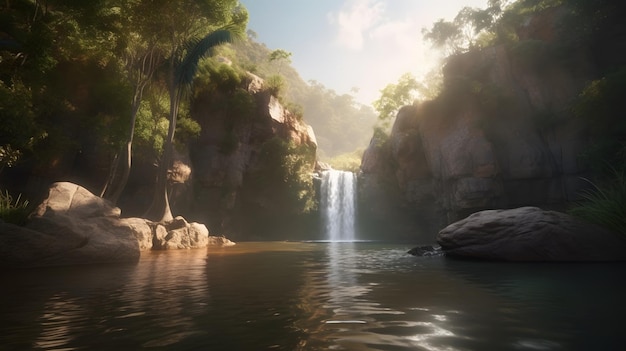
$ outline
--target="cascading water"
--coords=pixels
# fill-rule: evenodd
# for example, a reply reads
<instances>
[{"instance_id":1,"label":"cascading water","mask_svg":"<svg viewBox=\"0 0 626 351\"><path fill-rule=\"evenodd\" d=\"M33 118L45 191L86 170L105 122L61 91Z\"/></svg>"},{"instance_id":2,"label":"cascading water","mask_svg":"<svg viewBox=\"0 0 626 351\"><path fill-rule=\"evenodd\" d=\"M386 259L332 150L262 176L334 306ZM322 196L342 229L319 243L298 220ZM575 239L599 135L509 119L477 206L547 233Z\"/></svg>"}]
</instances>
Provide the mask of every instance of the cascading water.
<instances>
[{"instance_id":1,"label":"cascading water","mask_svg":"<svg viewBox=\"0 0 626 351\"><path fill-rule=\"evenodd\" d=\"M356 189L357 182L355 173L350 172L334 170L324 171L322 176L321 191L321 201L322 213L327 239L334 242L350 242L355 240Z\"/></svg>"}]
</instances>

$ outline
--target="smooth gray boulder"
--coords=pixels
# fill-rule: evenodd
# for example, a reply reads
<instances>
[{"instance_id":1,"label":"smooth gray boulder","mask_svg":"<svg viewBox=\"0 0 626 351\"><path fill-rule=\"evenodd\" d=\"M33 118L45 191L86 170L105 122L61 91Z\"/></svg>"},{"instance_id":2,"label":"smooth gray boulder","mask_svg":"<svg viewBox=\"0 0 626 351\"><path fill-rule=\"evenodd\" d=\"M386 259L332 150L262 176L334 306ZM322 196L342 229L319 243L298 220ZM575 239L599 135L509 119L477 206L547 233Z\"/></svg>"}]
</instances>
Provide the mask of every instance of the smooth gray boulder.
<instances>
[{"instance_id":1,"label":"smooth gray boulder","mask_svg":"<svg viewBox=\"0 0 626 351\"><path fill-rule=\"evenodd\" d=\"M457 257L492 260L511 261L617 261L626 260L626 240L617 234L593 224L581 221L564 213L552 211L546 211L536 207L522 207L508 210L488 210L475 213L464 219L449 225L438 233L437 241L447 255Z\"/></svg>"}]
</instances>

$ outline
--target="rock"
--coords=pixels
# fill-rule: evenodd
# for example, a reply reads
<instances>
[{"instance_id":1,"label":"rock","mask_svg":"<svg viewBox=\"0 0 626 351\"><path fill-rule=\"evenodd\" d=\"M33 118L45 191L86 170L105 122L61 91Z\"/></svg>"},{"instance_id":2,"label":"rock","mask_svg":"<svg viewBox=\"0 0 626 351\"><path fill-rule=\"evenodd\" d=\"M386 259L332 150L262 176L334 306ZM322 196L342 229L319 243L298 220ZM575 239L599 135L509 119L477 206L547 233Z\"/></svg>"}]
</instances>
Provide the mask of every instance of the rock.
<instances>
[{"instance_id":1,"label":"rock","mask_svg":"<svg viewBox=\"0 0 626 351\"><path fill-rule=\"evenodd\" d=\"M520 42L514 46L498 45L470 51L449 57L443 71L444 93L433 99L400 109L388 140L372 142L364 152L361 167L363 178L375 178L379 184L398 189L400 206L420 212L425 208L432 208L437 215L434 222L449 224L477 211L492 208L511 208L529 205L557 209L566 207L569 202L579 199L580 192L589 186L579 179L589 175L589 169L579 156L589 149L589 122L575 117L572 105L589 81L597 79L596 63L589 54L594 49L583 45L570 49L567 66L552 53L564 42L558 36L561 21L569 10L561 6L536 12L519 25ZM380 190L375 185L361 190L364 197L374 198Z\"/></svg>"},{"instance_id":2,"label":"rock","mask_svg":"<svg viewBox=\"0 0 626 351\"><path fill-rule=\"evenodd\" d=\"M412 255L415 256L422 257L443 256L444 254L440 246L437 246L427 245L425 246L420 246L410 249L407 253Z\"/></svg>"},{"instance_id":3,"label":"rock","mask_svg":"<svg viewBox=\"0 0 626 351\"><path fill-rule=\"evenodd\" d=\"M78 218L109 217L119 217L121 213L120 209L111 204L110 202L102 198L95 196L86 189L78 185L67 182L54 183L50 188L48 197L40 204L34 212L32 216L39 217L51 217L57 215L66 215Z\"/></svg>"},{"instance_id":4,"label":"rock","mask_svg":"<svg viewBox=\"0 0 626 351\"><path fill-rule=\"evenodd\" d=\"M109 263L136 262L140 256L140 251L152 249L178 249L205 248L209 244L227 246L235 244L225 238L209 240L209 232L204 224L190 223L180 216L165 225L157 224L141 218L119 218L120 210L107 201L92 194L84 188L72 183L61 182L51 185L48 198L43 201L32 214L26 227L0 222L0 267L23 267Z\"/></svg>"},{"instance_id":5,"label":"rock","mask_svg":"<svg viewBox=\"0 0 626 351\"><path fill-rule=\"evenodd\" d=\"M211 246L218 246L227 247L236 245L236 244L225 237L223 236L209 236L208 239L208 245Z\"/></svg>"},{"instance_id":6,"label":"rock","mask_svg":"<svg viewBox=\"0 0 626 351\"><path fill-rule=\"evenodd\" d=\"M153 241L153 248L161 250L203 248L209 244L209 232L204 224L194 223L188 224L184 218L180 217L176 217L170 222L164 225L160 224L155 224L155 235Z\"/></svg>"},{"instance_id":7,"label":"rock","mask_svg":"<svg viewBox=\"0 0 626 351\"><path fill-rule=\"evenodd\" d=\"M279 140L288 145L310 150L307 158L311 167L315 166L317 143L314 131L303 119L287 108L263 86L263 81L255 76L249 74L245 89L250 93L249 110L243 118L240 107L234 108L236 104L223 104L234 96L214 92L197 94L191 103L191 115L201 125L202 130L196 141L189 148L189 166L192 172L188 187L170 197L170 204L175 211L197 219L210 226L211 230L241 237L252 232L247 228L256 228L256 221L250 219L255 216L271 219L271 223L284 223L283 214L291 208L274 199L276 192L288 191L287 185L283 180L270 177L258 177L258 172L272 171L273 167L268 165L267 159L274 156L264 151L267 145L276 145L275 141ZM268 229L270 233L279 230ZM264 191L270 187L273 191Z\"/></svg>"},{"instance_id":8,"label":"rock","mask_svg":"<svg viewBox=\"0 0 626 351\"><path fill-rule=\"evenodd\" d=\"M136 262L140 255L140 247L134 231L128 224L119 220L120 210L107 201L95 196L85 189L75 184L64 182L51 185L48 197L37 208L31 216L26 227L20 227L4 223L0 227L0 261L3 266L20 266L18 267L124 262Z\"/></svg>"},{"instance_id":9,"label":"rock","mask_svg":"<svg viewBox=\"0 0 626 351\"><path fill-rule=\"evenodd\" d=\"M149 250L153 248L153 240L154 232L152 223L146 219L133 217L134 218L125 218L119 219L118 224L120 226L128 228L133 234L138 243L140 251Z\"/></svg>"},{"instance_id":10,"label":"rock","mask_svg":"<svg viewBox=\"0 0 626 351\"><path fill-rule=\"evenodd\" d=\"M590 223L584 222L566 214L554 211L546 211L536 207L522 207L508 210L488 210L475 213L464 219L449 225L438 233L437 240L446 254L450 256L479 259L510 261L615 261L626 260L626 241L617 234Z\"/></svg>"}]
</instances>

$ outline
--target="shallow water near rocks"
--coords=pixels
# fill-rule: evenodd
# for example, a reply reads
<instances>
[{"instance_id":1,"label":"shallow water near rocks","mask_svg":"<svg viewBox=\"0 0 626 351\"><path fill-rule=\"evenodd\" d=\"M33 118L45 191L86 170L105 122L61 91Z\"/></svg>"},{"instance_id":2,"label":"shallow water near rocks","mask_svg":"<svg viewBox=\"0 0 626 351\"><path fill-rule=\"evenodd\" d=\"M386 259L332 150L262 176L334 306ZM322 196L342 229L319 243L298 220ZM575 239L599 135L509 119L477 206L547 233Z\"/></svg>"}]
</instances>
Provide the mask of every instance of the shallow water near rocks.
<instances>
[{"instance_id":1,"label":"shallow water near rocks","mask_svg":"<svg viewBox=\"0 0 626 351\"><path fill-rule=\"evenodd\" d=\"M626 340L622 319L626 314L625 264L529 264L456 261L440 257L414 257L406 253L412 246L369 242L347 243L310 242L267 242L263 243L241 243L229 248L144 253L137 265L66 267L1 272L0 309L0 350L109 350L113 349L218 350L619 350Z\"/></svg>"}]
</instances>

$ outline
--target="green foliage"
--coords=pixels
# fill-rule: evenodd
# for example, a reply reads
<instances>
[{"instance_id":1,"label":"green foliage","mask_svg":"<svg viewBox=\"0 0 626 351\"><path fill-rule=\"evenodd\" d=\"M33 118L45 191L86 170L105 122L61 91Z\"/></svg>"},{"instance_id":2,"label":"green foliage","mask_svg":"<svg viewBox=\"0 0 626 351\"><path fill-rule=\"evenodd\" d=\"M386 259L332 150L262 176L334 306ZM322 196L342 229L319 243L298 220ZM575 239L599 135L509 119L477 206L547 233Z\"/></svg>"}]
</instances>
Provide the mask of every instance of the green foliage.
<instances>
[{"instance_id":1,"label":"green foliage","mask_svg":"<svg viewBox=\"0 0 626 351\"><path fill-rule=\"evenodd\" d=\"M324 153L331 157L343 153L350 152L356 148L367 144L371 135L371 129L376 120L376 114L371 107L358 104L350 94L339 94L317 82L309 81L310 85L301 103L303 107L304 118L314 129L319 146L318 153Z\"/></svg>"},{"instance_id":2,"label":"green foliage","mask_svg":"<svg viewBox=\"0 0 626 351\"><path fill-rule=\"evenodd\" d=\"M302 115L304 120L314 128L318 144L318 153L332 156L351 151L367 143L370 137L371 128L376 121L376 115L370 106L363 105L355 101L353 96L346 94L339 94L315 81L306 82L301 78L296 70L285 62L280 60L269 61L268 59L273 51L263 44L256 41L255 33L249 31L247 40L239 41L227 46L234 50L228 50L220 47L219 54L227 57L233 61L233 65L249 71L264 79L269 86L274 86L273 91L278 91L278 97L295 116L300 116L300 108L293 108L296 104L302 106ZM276 74L279 68L283 83L279 83L278 78L268 78Z\"/></svg>"},{"instance_id":3,"label":"green foliage","mask_svg":"<svg viewBox=\"0 0 626 351\"><path fill-rule=\"evenodd\" d=\"M21 199L21 194L19 195L15 199L10 195L8 191L0 192L0 219L6 222L18 225L22 225L26 224L27 218L30 213L29 205L29 201Z\"/></svg>"},{"instance_id":4,"label":"green foliage","mask_svg":"<svg viewBox=\"0 0 626 351\"><path fill-rule=\"evenodd\" d=\"M201 127L198 122L191 118L183 115L179 117L176 128L176 139L177 143L182 144L187 144L198 137L201 131Z\"/></svg>"},{"instance_id":5,"label":"green foliage","mask_svg":"<svg viewBox=\"0 0 626 351\"><path fill-rule=\"evenodd\" d=\"M269 55L268 60L271 62L276 62L278 65L277 73L280 74L282 67L285 63L290 65L291 61L290 58L292 55L292 53L284 50L283 49L279 49L272 51Z\"/></svg>"},{"instance_id":6,"label":"green foliage","mask_svg":"<svg viewBox=\"0 0 626 351\"><path fill-rule=\"evenodd\" d=\"M348 171L355 173L357 173L360 169L361 162L364 151L364 149L359 149L349 153L345 153L331 158L328 162L333 169Z\"/></svg>"},{"instance_id":7,"label":"green foliage","mask_svg":"<svg viewBox=\"0 0 626 351\"><path fill-rule=\"evenodd\" d=\"M224 93L233 93L236 89L241 87L242 82L245 78L245 72L229 65L224 63L221 63L214 59L207 59L200 62L197 75L194 82L194 88L196 96L201 93L210 93L218 91Z\"/></svg>"},{"instance_id":8,"label":"green foliage","mask_svg":"<svg viewBox=\"0 0 626 351\"><path fill-rule=\"evenodd\" d=\"M41 126L36 120L36 112L32 103L32 92L20 81L16 81L8 86L0 80L0 100L2 103L0 106L0 139L4 145L0 145L0 170L6 166L10 167L14 165L25 151L30 151L37 142L46 136Z\"/></svg>"},{"instance_id":9,"label":"green foliage","mask_svg":"<svg viewBox=\"0 0 626 351\"><path fill-rule=\"evenodd\" d=\"M566 0L521 0L517 1L499 0L489 0L488 6L484 9L465 7L460 10L452 22L441 19L434 23L431 29L422 29L424 39L431 42L433 46L442 49L449 55L453 55L499 43L514 43L518 40L516 30L529 15L561 4Z\"/></svg>"},{"instance_id":10,"label":"green foliage","mask_svg":"<svg viewBox=\"0 0 626 351\"><path fill-rule=\"evenodd\" d=\"M606 174L611 172L605 165L613 166L623 164L626 148L626 106L624 102L623 92L626 91L626 66L600 79L591 82L581 93L573 108L574 115L588 122L592 145L582 157L595 171Z\"/></svg>"},{"instance_id":11,"label":"green foliage","mask_svg":"<svg viewBox=\"0 0 626 351\"><path fill-rule=\"evenodd\" d=\"M281 60L290 61L290 57L292 56L292 53L284 50L282 49L279 49L272 51L269 56L269 61L274 61Z\"/></svg>"},{"instance_id":12,"label":"green foliage","mask_svg":"<svg viewBox=\"0 0 626 351\"><path fill-rule=\"evenodd\" d=\"M385 144L387 143L390 138L390 134L387 129L380 126L376 126L373 133L372 140L372 144L378 146L376 147L381 147Z\"/></svg>"},{"instance_id":13,"label":"green foliage","mask_svg":"<svg viewBox=\"0 0 626 351\"><path fill-rule=\"evenodd\" d=\"M201 60L213 54L214 48L223 44L231 42L235 39L235 35L226 29L221 29L210 33L199 39L193 38L185 43L186 53L180 58L180 62L176 63L176 70L175 74L176 80L176 86L183 87L187 87L191 85L197 73ZM231 80L236 74L227 69L228 65L222 65L219 73L225 76L221 78L226 81Z\"/></svg>"},{"instance_id":14,"label":"green foliage","mask_svg":"<svg viewBox=\"0 0 626 351\"><path fill-rule=\"evenodd\" d=\"M284 78L280 75L273 75L266 79L266 87L269 92L274 96L280 98L283 94L286 87L286 83Z\"/></svg>"},{"instance_id":15,"label":"green foliage","mask_svg":"<svg viewBox=\"0 0 626 351\"><path fill-rule=\"evenodd\" d=\"M285 108L289 111L295 116L297 120L301 120L303 119L304 111L303 107L299 104L292 102L288 102L285 104Z\"/></svg>"},{"instance_id":16,"label":"green foliage","mask_svg":"<svg viewBox=\"0 0 626 351\"><path fill-rule=\"evenodd\" d=\"M229 112L234 119L239 120L249 120L253 115L255 111L256 107L256 102L253 96L247 91L243 89L239 89L233 94L229 98Z\"/></svg>"},{"instance_id":17,"label":"green foliage","mask_svg":"<svg viewBox=\"0 0 626 351\"><path fill-rule=\"evenodd\" d=\"M570 214L589 222L594 223L616 232L626 239L626 200L626 175L623 170L619 171L614 170L614 176L609 180L597 185L587 180L593 187L592 189L584 192L581 195L583 199L577 206L569 210Z\"/></svg>"},{"instance_id":18,"label":"green foliage","mask_svg":"<svg viewBox=\"0 0 626 351\"><path fill-rule=\"evenodd\" d=\"M415 78L410 73L406 73L400 77L397 84L390 84L381 90L381 95L379 99L373 102L374 109L378 112L379 116L377 117L384 127L388 127L395 117L400 108L406 105L410 105L414 103L419 86L419 85Z\"/></svg>"},{"instance_id":19,"label":"green foliage","mask_svg":"<svg viewBox=\"0 0 626 351\"><path fill-rule=\"evenodd\" d=\"M257 190L267 192L264 196L277 202L292 210L294 214L301 214L308 213L316 209L316 202L312 174L315 161L314 151L305 145L296 145L291 142L287 142L278 137L274 137L263 144L260 151L260 162L262 168L253 175L252 179Z\"/></svg>"},{"instance_id":20,"label":"green foliage","mask_svg":"<svg viewBox=\"0 0 626 351\"><path fill-rule=\"evenodd\" d=\"M167 97L162 92L152 91L146 100L142 101L138 110L134 136L135 142L138 149L137 156L153 158L162 153L168 129L168 117L167 119L169 105Z\"/></svg>"},{"instance_id":21,"label":"green foliage","mask_svg":"<svg viewBox=\"0 0 626 351\"><path fill-rule=\"evenodd\" d=\"M490 1L490 6L485 9L466 7L462 8L455 17L453 21L447 21L441 19L434 23L431 29L423 29L422 32L424 39L431 42L434 47L441 48L449 55L456 54L480 47L479 43L487 44L488 41L479 38L493 32L499 18L501 17L504 5L502 1Z\"/></svg>"}]
</instances>

